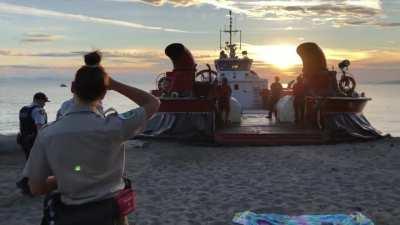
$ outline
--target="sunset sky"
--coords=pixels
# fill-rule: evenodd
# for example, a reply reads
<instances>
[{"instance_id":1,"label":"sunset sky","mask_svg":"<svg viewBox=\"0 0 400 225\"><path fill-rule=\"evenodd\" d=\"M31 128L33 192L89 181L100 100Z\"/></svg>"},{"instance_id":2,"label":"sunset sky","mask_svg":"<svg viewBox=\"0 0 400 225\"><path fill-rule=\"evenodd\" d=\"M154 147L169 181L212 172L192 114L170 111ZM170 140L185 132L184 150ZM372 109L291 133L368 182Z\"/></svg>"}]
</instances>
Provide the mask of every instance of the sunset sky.
<instances>
[{"instance_id":1,"label":"sunset sky","mask_svg":"<svg viewBox=\"0 0 400 225\"><path fill-rule=\"evenodd\" d=\"M2 30L0 37L0 74L55 72L60 71L72 71L82 64L82 52L97 49L103 50L105 58L104 66L126 73L147 73L152 74L171 69L170 63L163 54L163 50L169 43L180 42L186 45L194 54L201 69L205 63L212 63L218 53L219 43L219 30L228 24L228 10L232 10L235 17L235 27L243 31L243 45L255 62L254 69L265 78L280 74L287 80L300 72L300 61L295 52L296 46L303 42L316 42L323 48L331 66L336 65L338 60L348 58L353 62L352 71L361 81L377 81L400 80L400 1L394 0L251 0L8 0L4 1L0 0L0 26Z\"/></svg>"}]
</instances>

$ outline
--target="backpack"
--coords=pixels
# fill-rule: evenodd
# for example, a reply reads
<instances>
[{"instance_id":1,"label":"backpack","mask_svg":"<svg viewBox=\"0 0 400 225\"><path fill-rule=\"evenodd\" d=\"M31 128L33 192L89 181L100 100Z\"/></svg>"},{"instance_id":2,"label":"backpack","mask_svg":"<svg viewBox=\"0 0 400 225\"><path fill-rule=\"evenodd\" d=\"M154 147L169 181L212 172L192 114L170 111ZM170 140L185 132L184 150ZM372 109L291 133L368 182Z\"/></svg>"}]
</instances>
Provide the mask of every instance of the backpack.
<instances>
[{"instance_id":1,"label":"backpack","mask_svg":"<svg viewBox=\"0 0 400 225\"><path fill-rule=\"evenodd\" d=\"M33 106L25 106L20 109L19 114L20 131L20 135L22 140L29 136L31 137L34 136L35 138L37 131L37 130L35 122L33 118L32 117L32 111L39 106L35 105Z\"/></svg>"}]
</instances>

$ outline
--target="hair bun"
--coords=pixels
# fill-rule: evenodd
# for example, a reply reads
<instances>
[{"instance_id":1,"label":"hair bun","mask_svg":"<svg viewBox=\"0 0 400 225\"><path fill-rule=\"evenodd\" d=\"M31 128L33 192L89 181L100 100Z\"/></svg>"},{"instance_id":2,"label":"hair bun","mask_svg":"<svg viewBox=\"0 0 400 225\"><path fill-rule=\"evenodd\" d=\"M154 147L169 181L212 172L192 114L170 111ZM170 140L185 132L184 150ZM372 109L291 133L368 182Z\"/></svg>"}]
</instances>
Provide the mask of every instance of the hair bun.
<instances>
[{"instance_id":1,"label":"hair bun","mask_svg":"<svg viewBox=\"0 0 400 225\"><path fill-rule=\"evenodd\" d=\"M86 65L89 66L96 66L100 64L102 57L102 55L100 51L93 51L95 52L90 52L84 55L84 60Z\"/></svg>"}]
</instances>

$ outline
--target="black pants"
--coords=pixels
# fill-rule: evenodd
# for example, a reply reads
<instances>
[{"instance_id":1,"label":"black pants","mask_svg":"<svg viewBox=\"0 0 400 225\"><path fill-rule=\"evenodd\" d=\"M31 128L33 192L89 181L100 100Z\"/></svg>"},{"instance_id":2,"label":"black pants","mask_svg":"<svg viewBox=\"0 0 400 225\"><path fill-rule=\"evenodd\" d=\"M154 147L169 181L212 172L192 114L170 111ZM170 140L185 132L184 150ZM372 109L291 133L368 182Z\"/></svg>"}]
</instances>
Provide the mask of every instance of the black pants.
<instances>
[{"instance_id":1,"label":"black pants","mask_svg":"<svg viewBox=\"0 0 400 225\"><path fill-rule=\"evenodd\" d=\"M44 217L42 221L42 225L52 224L49 222L53 220L55 225L115 225L119 218L118 210L115 199L111 198L95 202L86 203L79 205L67 205L62 203L60 199L60 194L57 193L46 196L45 202L45 206Z\"/></svg>"},{"instance_id":2,"label":"black pants","mask_svg":"<svg viewBox=\"0 0 400 225\"><path fill-rule=\"evenodd\" d=\"M32 147L28 146L21 146L24 152L26 159L27 160L28 160L30 153Z\"/></svg>"},{"instance_id":3,"label":"black pants","mask_svg":"<svg viewBox=\"0 0 400 225\"><path fill-rule=\"evenodd\" d=\"M298 97L296 96L294 100L295 118L296 123L302 123L304 120L305 102L305 98L303 97Z\"/></svg>"},{"instance_id":4,"label":"black pants","mask_svg":"<svg viewBox=\"0 0 400 225\"><path fill-rule=\"evenodd\" d=\"M60 204L56 209L56 214L55 225L87 225L91 224L96 225L114 225L117 218L117 213L118 213L115 201L114 199L108 199L97 202L89 203L75 206Z\"/></svg>"},{"instance_id":5,"label":"black pants","mask_svg":"<svg viewBox=\"0 0 400 225\"><path fill-rule=\"evenodd\" d=\"M23 138L19 133L17 136L17 144L19 144L24 152L26 160L28 160L31 150L33 146L34 139L29 138L31 139ZM28 184L28 180L30 180L26 177L24 177L16 183L17 187L21 189L22 193L27 195L33 197Z\"/></svg>"},{"instance_id":6,"label":"black pants","mask_svg":"<svg viewBox=\"0 0 400 225\"><path fill-rule=\"evenodd\" d=\"M280 96L270 96L270 98L268 100L268 104L269 116L272 117L272 113L274 113L275 118L277 118L277 111L276 106L279 100L280 100Z\"/></svg>"},{"instance_id":7,"label":"black pants","mask_svg":"<svg viewBox=\"0 0 400 225\"><path fill-rule=\"evenodd\" d=\"M21 134L18 134L17 137L17 144L19 144L23 150L27 161L27 159L28 159L36 137L35 135L31 135L26 137L21 136Z\"/></svg>"}]
</instances>

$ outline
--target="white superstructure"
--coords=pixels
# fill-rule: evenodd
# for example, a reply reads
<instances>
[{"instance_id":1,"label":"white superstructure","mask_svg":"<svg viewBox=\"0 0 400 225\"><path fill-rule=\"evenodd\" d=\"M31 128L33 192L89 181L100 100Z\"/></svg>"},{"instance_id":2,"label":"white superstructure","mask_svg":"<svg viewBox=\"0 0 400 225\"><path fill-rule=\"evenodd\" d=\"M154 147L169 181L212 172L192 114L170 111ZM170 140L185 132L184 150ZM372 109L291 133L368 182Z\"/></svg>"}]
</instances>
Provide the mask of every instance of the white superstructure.
<instances>
[{"instance_id":1,"label":"white superstructure","mask_svg":"<svg viewBox=\"0 0 400 225\"><path fill-rule=\"evenodd\" d=\"M229 84L232 90L232 96L239 101L243 109L262 109L262 97L260 94L263 89L268 87L268 81L259 77L256 72L252 71L251 68L253 60L247 57L247 51L242 51L242 57L237 56L236 52L237 48L237 45L232 43L232 34L235 33L242 32L239 30L232 30L232 15L230 11L230 25L229 30L220 31L225 33L229 33L230 40L226 44L224 50L221 50L219 59L215 60L215 67L217 71L218 80L222 80L224 77L227 78ZM228 51L229 55L224 52ZM240 49L241 47L241 39L240 41Z\"/></svg>"}]
</instances>

